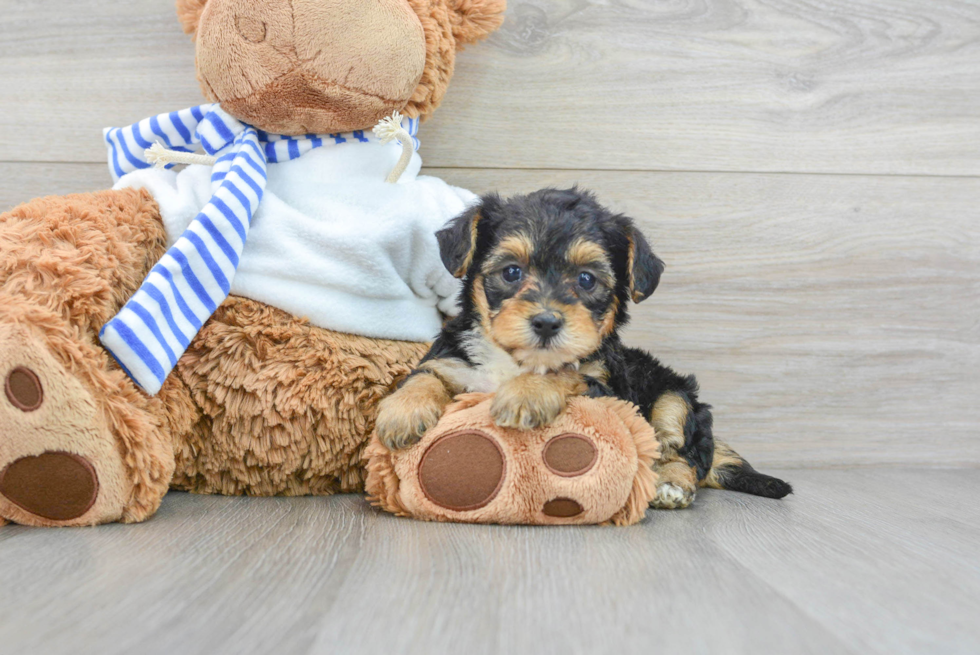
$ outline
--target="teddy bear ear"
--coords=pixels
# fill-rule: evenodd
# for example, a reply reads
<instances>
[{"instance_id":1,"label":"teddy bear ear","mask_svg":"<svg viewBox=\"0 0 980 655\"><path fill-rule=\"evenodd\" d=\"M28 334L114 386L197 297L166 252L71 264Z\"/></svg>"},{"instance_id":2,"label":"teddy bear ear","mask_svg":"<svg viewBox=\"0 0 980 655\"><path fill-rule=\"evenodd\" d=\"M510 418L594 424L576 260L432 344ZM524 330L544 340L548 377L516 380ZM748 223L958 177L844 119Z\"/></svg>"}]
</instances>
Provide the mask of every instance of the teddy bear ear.
<instances>
[{"instance_id":1,"label":"teddy bear ear","mask_svg":"<svg viewBox=\"0 0 980 655\"><path fill-rule=\"evenodd\" d=\"M506 0L449 0L448 4L453 14L452 22L453 28L453 35L459 45L470 44L485 38L501 26L504 18L503 13L506 8Z\"/></svg>"},{"instance_id":2,"label":"teddy bear ear","mask_svg":"<svg viewBox=\"0 0 980 655\"><path fill-rule=\"evenodd\" d=\"M178 18L182 25L184 32L188 34L194 34L199 24L201 16L208 0L176 0L176 9Z\"/></svg>"}]
</instances>

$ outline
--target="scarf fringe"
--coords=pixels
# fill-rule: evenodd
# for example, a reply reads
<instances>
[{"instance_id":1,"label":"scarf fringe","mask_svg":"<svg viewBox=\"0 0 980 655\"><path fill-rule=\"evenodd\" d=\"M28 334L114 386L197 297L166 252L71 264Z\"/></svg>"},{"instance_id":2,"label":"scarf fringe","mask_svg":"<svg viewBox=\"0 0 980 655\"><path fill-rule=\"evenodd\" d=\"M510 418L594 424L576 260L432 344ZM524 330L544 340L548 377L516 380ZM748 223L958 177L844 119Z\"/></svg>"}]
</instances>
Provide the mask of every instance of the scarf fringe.
<instances>
[{"instance_id":1,"label":"scarf fringe","mask_svg":"<svg viewBox=\"0 0 980 655\"><path fill-rule=\"evenodd\" d=\"M202 154L182 152L168 149L159 143L154 143L151 147L144 150L144 157L146 161L154 165L158 168L164 168L170 164L202 165L209 166L214 166L217 162L217 158L213 156Z\"/></svg>"}]
</instances>

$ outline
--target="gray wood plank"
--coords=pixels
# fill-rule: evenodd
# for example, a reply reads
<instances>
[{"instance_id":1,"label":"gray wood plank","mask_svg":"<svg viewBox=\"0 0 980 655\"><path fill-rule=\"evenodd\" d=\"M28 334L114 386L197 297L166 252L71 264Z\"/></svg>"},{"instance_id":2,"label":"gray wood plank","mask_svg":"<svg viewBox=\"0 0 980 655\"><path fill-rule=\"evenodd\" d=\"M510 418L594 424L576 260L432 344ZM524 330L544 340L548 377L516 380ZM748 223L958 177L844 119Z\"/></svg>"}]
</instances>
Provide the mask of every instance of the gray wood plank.
<instances>
[{"instance_id":1,"label":"gray wood plank","mask_svg":"<svg viewBox=\"0 0 980 655\"><path fill-rule=\"evenodd\" d=\"M626 341L651 350L669 364L700 377L704 398L716 406L716 432L758 465L808 466L928 463L957 466L979 464L980 364L980 179L842 176L427 169L453 183L481 192L495 188L507 193L578 182L597 191L602 201L637 218L668 266L660 288L651 299L635 308ZM108 175L101 165L0 164L0 200L8 205L48 191L78 191L105 186Z\"/></svg>"},{"instance_id":2,"label":"gray wood plank","mask_svg":"<svg viewBox=\"0 0 980 655\"><path fill-rule=\"evenodd\" d=\"M0 161L0 212L6 211L33 198L51 195L61 195L94 191L110 188L112 184L112 179L106 164L52 162L48 163L25 162L5 163Z\"/></svg>"},{"instance_id":3,"label":"gray wood plank","mask_svg":"<svg viewBox=\"0 0 980 655\"><path fill-rule=\"evenodd\" d=\"M754 580L703 538L703 529L696 517L656 515L643 528L621 532L602 528L577 530L466 526L448 530L406 521L380 521L377 534L368 539L341 591L352 614L330 613L320 620L314 651L432 653L553 653L650 652L803 653L851 652L844 644ZM376 629L378 608L395 630ZM385 590L380 594L360 592L364 588ZM732 611L737 607L752 607L752 612Z\"/></svg>"},{"instance_id":4,"label":"gray wood plank","mask_svg":"<svg viewBox=\"0 0 980 655\"><path fill-rule=\"evenodd\" d=\"M365 523L376 519L359 498L308 498L299 503L282 499L253 502L245 498L197 497L173 493L150 522L134 526L112 525L80 530L34 530L18 527L0 528L4 562L18 562L17 572L5 578L3 594L5 614L0 620L0 638L15 652L174 652L175 648L191 653L242 652L270 652L277 644L267 641L273 632L281 637L307 604L333 606L340 580L346 576L365 532ZM242 651L226 648L237 633L248 637Z\"/></svg>"},{"instance_id":5,"label":"gray wood plank","mask_svg":"<svg viewBox=\"0 0 980 655\"><path fill-rule=\"evenodd\" d=\"M491 47L461 60L454 92L422 138L439 147L429 165L474 167L929 174L978 174L980 162L975 144L980 142L980 66L980 6L976 2L897 0L718 0L710 2L647 2L640 0L527 0L512 3L505 29L490 39Z\"/></svg>"},{"instance_id":6,"label":"gray wood plank","mask_svg":"<svg viewBox=\"0 0 980 655\"><path fill-rule=\"evenodd\" d=\"M731 501L755 509L750 515L718 504L707 505L707 538L812 618L860 652L976 654L980 648L980 638L974 617L980 614L980 558L976 547L980 533L975 517L976 504L953 519L942 508L942 499L951 493L963 493L963 479L980 477L980 470L962 471L956 476L944 471L901 471L894 475L882 475L876 470L794 473L796 503L758 504L737 495ZM814 578L814 567L825 573L819 580Z\"/></svg>"},{"instance_id":7,"label":"gray wood plank","mask_svg":"<svg viewBox=\"0 0 980 655\"><path fill-rule=\"evenodd\" d=\"M970 653L980 648L980 630L975 622L980 583L976 554L966 548L980 537L980 511L974 502L943 509L948 498L975 492L980 471L858 469L845 471L777 471L794 482L798 492L783 502L705 490L690 510L649 512L646 522L631 528L533 528L420 523L379 514L358 497L263 499L168 495L158 515L143 525L55 530L0 527L0 559L6 566L0 601L0 639L9 652L265 653L271 650L293 653L515 653L673 652L776 653Z\"/></svg>"},{"instance_id":8,"label":"gray wood plank","mask_svg":"<svg viewBox=\"0 0 980 655\"><path fill-rule=\"evenodd\" d=\"M811 0L729 0L659 3L630 0L512 0L505 27L485 44L467 50L459 57L456 80L443 108L421 133L430 166L473 167L838 172L867 173L980 174L980 66L980 4L962 0ZM0 161L102 161L101 127L127 124L156 113L185 107L202 101L194 76L192 43L180 32L169 0L63 0L40 3L5 0L0 16Z\"/></svg>"}]
</instances>

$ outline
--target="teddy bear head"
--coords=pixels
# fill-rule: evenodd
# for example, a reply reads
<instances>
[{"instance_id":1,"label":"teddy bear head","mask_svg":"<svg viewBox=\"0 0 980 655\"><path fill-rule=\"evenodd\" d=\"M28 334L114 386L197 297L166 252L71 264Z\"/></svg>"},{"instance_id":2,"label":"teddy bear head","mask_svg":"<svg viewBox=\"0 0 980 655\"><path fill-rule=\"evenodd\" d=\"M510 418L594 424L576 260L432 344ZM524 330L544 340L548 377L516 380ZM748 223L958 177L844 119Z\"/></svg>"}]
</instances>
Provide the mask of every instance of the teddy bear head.
<instances>
[{"instance_id":1,"label":"teddy bear head","mask_svg":"<svg viewBox=\"0 0 980 655\"><path fill-rule=\"evenodd\" d=\"M177 0L177 13L186 33L195 35L198 80L206 97L240 120L268 132L293 136L311 133L331 133L367 129L396 110L412 118L426 118L440 104L453 73L456 51L466 44L480 40L499 27L507 0Z\"/></svg>"}]
</instances>

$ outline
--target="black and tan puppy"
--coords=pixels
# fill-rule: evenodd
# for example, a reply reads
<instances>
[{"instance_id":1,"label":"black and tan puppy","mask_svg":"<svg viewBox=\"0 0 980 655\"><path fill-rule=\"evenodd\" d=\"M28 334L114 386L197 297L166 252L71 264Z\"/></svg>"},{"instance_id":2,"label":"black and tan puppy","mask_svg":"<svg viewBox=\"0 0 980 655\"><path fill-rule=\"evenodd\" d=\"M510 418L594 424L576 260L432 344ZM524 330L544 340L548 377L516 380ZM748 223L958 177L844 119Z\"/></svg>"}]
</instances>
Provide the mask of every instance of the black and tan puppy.
<instances>
[{"instance_id":1,"label":"black and tan puppy","mask_svg":"<svg viewBox=\"0 0 980 655\"><path fill-rule=\"evenodd\" d=\"M617 332L628 320L627 303L643 301L655 291L664 267L629 217L614 215L599 205L592 195L578 190L547 189L503 201L492 193L437 234L444 263L452 273L463 278L462 313L447 324L417 368L396 392L381 402L377 424L378 437L391 449L413 445L427 429L435 425L454 395L468 391L496 392L491 409L494 420L503 427L532 428L550 423L565 408L569 398L577 395L614 396L634 402L656 429L663 455L656 466L660 479L655 508L681 508L690 505L699 486L728 489L779 499L792 491L787 482L759 473L725 444L713 440L710 407L698 400L698 386L694 376L681 376L645 352L622 344Z\"/></svg>"}]
</instances>

